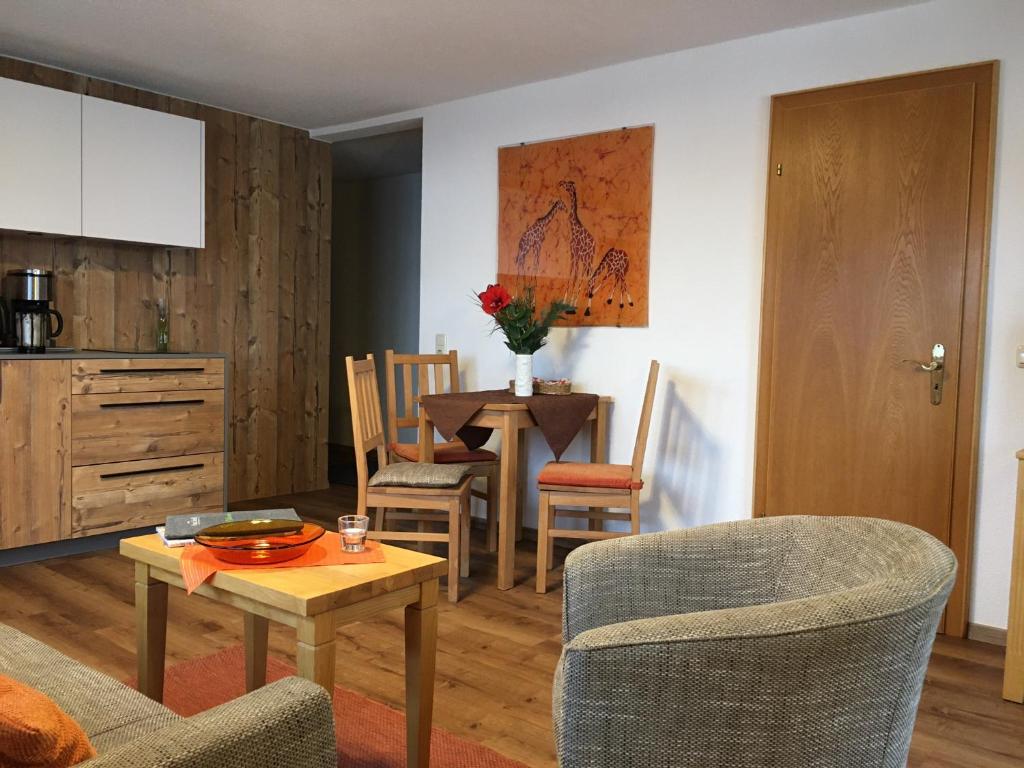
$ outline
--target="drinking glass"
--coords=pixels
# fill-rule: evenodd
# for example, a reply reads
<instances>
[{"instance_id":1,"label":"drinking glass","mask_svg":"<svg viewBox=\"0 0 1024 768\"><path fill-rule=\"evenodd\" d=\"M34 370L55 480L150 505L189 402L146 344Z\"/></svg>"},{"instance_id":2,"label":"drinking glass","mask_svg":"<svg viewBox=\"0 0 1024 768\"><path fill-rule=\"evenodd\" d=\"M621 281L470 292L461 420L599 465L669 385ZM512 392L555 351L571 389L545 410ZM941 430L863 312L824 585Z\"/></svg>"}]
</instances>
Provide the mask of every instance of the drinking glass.
<instances>
[{"instance_id":1,"label":"drinking glass","mask_svg":"<svg viewBox=\"0 0 1024 768\"><path fill-rule=\"evenodd\" d=\"M366 536L369 524L369 517L364 515L347 515L339 517L338 528L342 541L342 550L346 552L362 552L365 547Z\"/></svg>"}]
</instances>

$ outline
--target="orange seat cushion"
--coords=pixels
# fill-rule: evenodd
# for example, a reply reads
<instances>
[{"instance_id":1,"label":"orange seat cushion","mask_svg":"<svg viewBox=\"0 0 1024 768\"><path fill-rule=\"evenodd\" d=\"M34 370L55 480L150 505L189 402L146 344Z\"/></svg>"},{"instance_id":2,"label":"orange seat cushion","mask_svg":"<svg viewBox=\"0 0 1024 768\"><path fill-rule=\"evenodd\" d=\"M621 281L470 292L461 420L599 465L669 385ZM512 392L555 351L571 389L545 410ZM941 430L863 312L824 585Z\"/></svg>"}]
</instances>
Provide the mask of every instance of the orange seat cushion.
<instances>
[{"instance_id":1,"label":"orange seat cushion","mask_svg":"<svg viewBox=\"0 0 1024 768\"><path fill-rule=\"evenodd\" d=\"M492 451L482 449L472 450L468 449L461 440L434 444L434 463L469 463L493 461L497 460L497 454ZM391 451L406 461L419 462L419 444L403 443L393 443L390 447Z\"/></svg>"},{"instance_id":2,"label":"orange seat cushion","mask_svg":"<svg viewBox=\"0 0 1024 768\"><path fill-rule=\"evenodd\" d=\"M643 480L632 481L632 467L627 465L562 462L549 462L538 475L538 483L545 485L557 485L573 487L591 487L634 490L643 488Z\"/></svg>"},{"instance_id":3,"label":"orange seat cushion","mask_svg":"<svg viewBox=\"0 0 1024 768\"><path fill-rule=\"evenodd\" d=\"M28 768L36 766L51 768L64 768L97 756L83 729L54 702L42 693L14 679L0 675L0 764Z\"/></svg>"}]
</instances>

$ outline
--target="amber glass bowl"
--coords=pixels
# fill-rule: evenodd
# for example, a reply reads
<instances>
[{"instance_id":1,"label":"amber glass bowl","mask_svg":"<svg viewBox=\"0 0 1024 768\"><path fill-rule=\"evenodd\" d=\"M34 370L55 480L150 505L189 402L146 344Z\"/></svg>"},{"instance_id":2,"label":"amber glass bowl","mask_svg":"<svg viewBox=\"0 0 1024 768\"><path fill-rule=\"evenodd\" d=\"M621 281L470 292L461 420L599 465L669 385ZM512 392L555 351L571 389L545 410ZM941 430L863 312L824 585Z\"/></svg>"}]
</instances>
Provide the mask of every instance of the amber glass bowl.
<instances>
[{"instance_id":1,"label":"amber glass bowl","mask_svg":"<svg viewBox=\"0 0 1024 768\"><path fill-rule=\"evenodd\" d=\"M197 543L207 548L217 558L227 563L246 565L266 565L279 563L298 558L307 552L314 542L323 536L325 531L321 526L311 523L304 523L300 531L294 533L261 535L247 535L235 537L221 537L205 536L203 532L197 533L194 538Z\"/></svg>"}]
</instances>

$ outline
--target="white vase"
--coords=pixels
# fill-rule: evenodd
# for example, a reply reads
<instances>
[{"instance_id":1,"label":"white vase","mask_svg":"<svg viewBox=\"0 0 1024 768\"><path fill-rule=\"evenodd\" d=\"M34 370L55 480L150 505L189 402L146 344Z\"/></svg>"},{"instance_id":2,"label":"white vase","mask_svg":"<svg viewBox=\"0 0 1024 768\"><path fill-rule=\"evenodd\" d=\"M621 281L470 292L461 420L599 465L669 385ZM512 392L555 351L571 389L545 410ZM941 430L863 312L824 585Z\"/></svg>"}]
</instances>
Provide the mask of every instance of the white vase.
<instances>
[{"instance_id":1,"label":"white vase","mask_svg":"<svg viewBox=\"0 0 1024 768\"><path fill-rule=\"evenodd\" d=\"M530 354L516 354L516 369L514 395L519 396L529 396L533 394L533 356Z\"/></svg>"}]
</instances>

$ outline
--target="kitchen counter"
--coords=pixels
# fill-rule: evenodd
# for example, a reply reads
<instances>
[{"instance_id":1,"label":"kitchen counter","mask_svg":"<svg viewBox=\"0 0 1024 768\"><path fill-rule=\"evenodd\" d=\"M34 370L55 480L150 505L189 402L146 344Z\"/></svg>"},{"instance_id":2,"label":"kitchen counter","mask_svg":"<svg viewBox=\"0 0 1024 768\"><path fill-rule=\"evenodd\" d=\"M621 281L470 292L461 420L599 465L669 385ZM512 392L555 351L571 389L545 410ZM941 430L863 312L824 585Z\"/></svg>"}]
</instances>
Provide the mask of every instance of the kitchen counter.
<instances>
[{"instance_id":1,"label":"kitchen counter","mask_svg":"<svg viewBox=\"0 0 1024 768\"><path fill-rule=\"evenodd\" d=\"M0 440L0 552L160 525L168 515L223 510L229 451L225 428L229 421L229 400L225 395L227 362L223 354L192 353L168 354L66 349L37 355L0 353L0 417L5 439Z\"/></svg>"},{"instance_id":2,"label":"kitchen counter","mask_svg":"<svg viewBox=\"0 0 1024 768\"><path fill-rule=\"evenodd\" d=\"M146 352L127 352L96 350L75 350L62 352L53 352L41 354L27 354L15 352L0 352L0 360L42 360L51 359L55 360L121 359L167 359L226 358L225 353L213 352L179 352L158 353Z\"/></svg>"}]
</instances>

